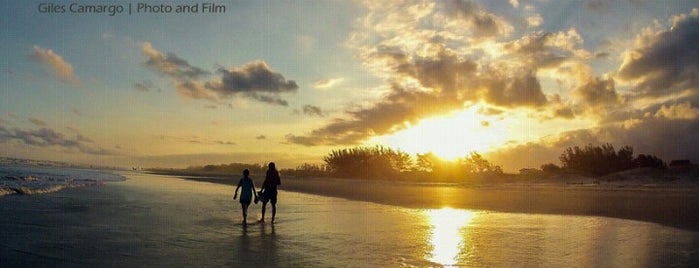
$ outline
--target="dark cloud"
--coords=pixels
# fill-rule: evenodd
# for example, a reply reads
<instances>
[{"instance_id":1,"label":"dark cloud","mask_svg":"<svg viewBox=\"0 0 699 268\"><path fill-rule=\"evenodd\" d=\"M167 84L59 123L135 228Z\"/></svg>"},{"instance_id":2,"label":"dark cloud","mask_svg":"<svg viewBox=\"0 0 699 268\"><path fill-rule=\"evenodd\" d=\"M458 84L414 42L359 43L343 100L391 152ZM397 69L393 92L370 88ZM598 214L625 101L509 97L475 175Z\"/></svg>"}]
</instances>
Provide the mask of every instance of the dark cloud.
<instances>
[{"instance_id":1,"label":"dark cloud","mask_svg":"<svg viewBox=\"0 0 699 268\"><path fill-rule=\"evenodd\" d=\"M615 81L611 78L592 78L573 90L573 93L577 95L587 106L597 106L613 104L617 103L619 98L615 89Z\"/></svg>"},{"instance_id":2,"label":"dark cloud","mask_svg":"<svg viewBox=\"0 0 699 268\"><path fill-rule=\"evenodd\" d=\"M503 19L485 11L475 2L468 0L451 0L447 1L443 1L445 13L452 18L456 18L465 22L466 29L470 30L473 37L480 38L492 38L501 36L509 32L510 25Z\"/></svg>"},{"instance_id":3,"label":"dark cloud","mask_svg":"<svg viewBox=\"0 0 699 268\"><path fill-rule=\"evenodd\" d=\"M33 118L29 118L28 120L33 124L40 127L44 127L48 125L47 124L45 121L39 119Z\"/></svg>"},{"instance_id":4,"label":"dark cloud","mask_svg":"<svg viewBox=\"0 0 699 268\"><path fill-rule=\"evenodd\" d=\"M133 88L139 91L147 92L148 91L155 90L160 91L160 87L159 89L152 81L146 81L142 82L137 82L133 84Z\"/></svg>"},{"instance_id":5,"label":"dark cloud","mask_svg":"<svg viewBox=\"0 0 699 268\"><path fill-rule=\"evenodd\" d=\"M242 66L228 69L219 68L217 72L221 75L221 79L219 83L207 83L207 87L223 95L228 95L243 92L258 92L275 93L294 92L299 88L294 80L287 80L279 73L272 71L266 63L262 61L253 61Z\"/></svg>"},{"instance_id":6,"label":"dark cloud","mask_svg":"<svg viewBox=\"0 0 699 268\"><path fill-rule=\"evenodd\" d=\"M256 136L255 139L259 140L263 140L267 138L265 135L258 135L260 136Z\"/></svg>"},{"instance_id":7,"label":"dark cloud","mask_svg":"<svg viewBox=\"0 0 699 268\"><path fill-rule=\"evenodd\" d=\"M191 65L186 61L170 53L166 55L153 48L150 43L144 43L142 51L148 58L145 65L159 73L170 77L174 79L176 89L179 95L185 98L204 99L219 103L224 99L228 99L236 96L250 98L262 102L284 106L288 106L288 102L280 97L279 93L292 93L297 91L298 87L294 80L286 80L282 74L275 72L263 61L253 61L242 66L228 69L219 68L216 73L220 76L208 81L202 80L203 76L211 74L209 72ZM135 83L134 88L145 91L153 87L143 83Z\"/></svg>"},{"instance_id":8,"label":"dark cloud","mask_svg":"<svg viewBox=\"0 0 699 268\"><path fill-rule=\"evenodd\" d=\"M546 103L546 99L534 70L514 70L502 64L493 64L479 70L480 65L470 59L461 59L456 55L444 49L434 57L417 57L413 59L398 49L394 48L379 47L373 56L388 63L394 70L396 74L418 80L422 86L431 89L431 93L440 100L447 101L453 100L462 101L484 99L503 106L540 106Z\"/></svg>"},{"instance_id":9,"label":"dark cloud","mask_svg":"<svg viewBox=\"0 0 699 268\"><path fill-rule=\"evenodd\" d=\"M244 94L244 95L249 96L249 97L259 101L262 102L284 106L288 106L288 102L285 100L275 95L261 94L254 92L249 92Z\"/></svg>"},{"instance_id":10,"label":"dark cloud","mask_svg":"<svg viewBox=\"0 0 699 268\"><path fill-rule=\"evenodd\" d=\"M554 112L554 117L559 118L571 119L575 117L575 115L573 111L570 107L560 107L562 108L555 109Z\"/></svg>"},{"instance_id":11,"label":"dark cloud","mask_svg":"<svg viewBox=\"0 0 699 268\"><path fill-rule=\"evenodd\" d=\"M150 43L146 42L143 46L142 51L148 58L145 65L158 73L179 79L196 79L210 73L200 68L190 65L189 63L172 53L168 53L165 55L152 47Z\"/></svg>"},{"instance_id":12,"label":"dark cloud","mask_svg":"<svg viewBox=\"0 0 699 268\"><path fill-rule=\"evenodd\" d=\"M324 114L320 108L320 107L315 106L311 105L305 105L303 108L303 112L305 115L314 116L318 116L323 117L324 115Z\"/></svg>"},{"instance_id":13,"label":"dark cloud","mask_svg":"<svg viewBox=\"0 0 699 268\"><path fill-rule=\"evenodd\" d=\"M507 69L501 69L491 68L487 76L483 79L482 83L488 91L484 98L491 103L503 106L513 107L520 106L542 106L547 102L546 98L541 89L541 86L534 70L524 70L517 72L513 72Z\"/></svg>"},{"instance_id":14,"label":"dark cloud","mask_svg":"<svg viewBox=\"0 0 699 268\"><path fill-rule=\"evenodd\" d=\"M699 89L699 45L699 10L694 8L691 14L675 16L671 21L672 25L669 29L658 31L648 31L637 38L635 47L626 52L625 59L618 72L618 78L624 81L633 82L636 86L636 90L642 93L656 95L682 90L689 88Z\"/></svg>"},{"instance_id":15,"label":"dark cloud","mask_svg":"<svg viewBox=\"0 0 699 268\"><path fill-rule=\"evenodd\" d=\"M510 55L515 56L532 69L549 68L554 68L559 66L567 61L574 59L576 51L578 45L582 43L582 39L574 29L567 32L559 32L555 33L549 32L536 32L511 42L507 43L504 47Z\"/></svg>"},{"instance_id":16,"label":"dark cloud","mask_svg":"<svg viewBox=\"0 0 699 268\"><path fill-rule=\"evenodd\" d=\"M77 150L84 153L98 155L111 155L115 153L111 151L90 145L93 141L79 134L74 139L67 138L64 134L49 128L43 128L32 130L25 130L16 128L10 129L0 125L0 142L7 142L15 140L31 146L44 147L58 147L73 150Z\"/></svg>"},{"instance_id":17,"label":"dark cloud","mask_svg":"<svg viewBox=\"0 0 699 268\"><path fill-rule=\"evenodd\" d=\"M611 53L605 52L597 52L599 53L595 53L595 58L598 59L605 59L609 58L610 54Z\"/></svg>"}]
</instances>

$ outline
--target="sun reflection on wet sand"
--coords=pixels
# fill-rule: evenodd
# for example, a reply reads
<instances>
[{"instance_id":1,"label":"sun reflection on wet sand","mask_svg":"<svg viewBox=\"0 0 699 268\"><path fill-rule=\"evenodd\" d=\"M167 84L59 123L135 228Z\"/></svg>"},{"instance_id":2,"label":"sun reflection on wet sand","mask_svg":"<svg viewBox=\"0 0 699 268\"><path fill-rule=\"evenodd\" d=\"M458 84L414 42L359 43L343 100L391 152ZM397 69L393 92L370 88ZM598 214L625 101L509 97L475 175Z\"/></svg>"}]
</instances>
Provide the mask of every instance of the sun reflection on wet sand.
<instances>
[{"instance_id":1,"label":"sun reflection on wet sand","mask_svg":"<svg viewBox=\"0 0 699 268\"><path fill-rule=\"evenodd\" d=\"M475 215L472 211L447 208L428 210L427 214L432 227L432 233L429 241L432 247L431 252L426 256L428 260L446 266L454 266L458 264L458 259L460 251L463 245L463 239L460 230L468 225Z\"/></svg>"}]
</instances>

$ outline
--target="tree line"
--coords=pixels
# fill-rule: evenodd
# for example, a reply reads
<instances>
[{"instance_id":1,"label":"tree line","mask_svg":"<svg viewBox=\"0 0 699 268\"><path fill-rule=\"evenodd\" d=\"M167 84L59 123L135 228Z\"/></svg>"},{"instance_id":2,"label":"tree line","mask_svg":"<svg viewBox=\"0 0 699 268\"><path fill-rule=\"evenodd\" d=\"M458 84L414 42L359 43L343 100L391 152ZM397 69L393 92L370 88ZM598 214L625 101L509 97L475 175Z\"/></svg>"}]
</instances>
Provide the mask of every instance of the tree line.
<instances>
[{"instance_id":1,"label":"tree line","mask_svg":"<svg viewBox=\"0 0 699 268\"><path fill-rule=\"evenodd\" d=\"M489 162L478 153L474 152L453 161L448 161L440 158L433 153L418 154L412 156L402 151L382 146L375 146L371 147L358 147L334 150L323 158L326 174L330 176L344 178L415 179L423 179L430 176L432 181L436 180L445 181L458 181L478 177L502 174L502 168Z\"/></svg>"},{"instance_id":2,"label":"tree line","mask_svg":"<svg viewBox=\"0 0 699 268\"><path fill-rule=\"evenodd\" d=\"M625 146L616 151L613 145L607 143L600 146L594 146L590 144L582 148L578 146L570 147L566 148L559 158L562 166L558 166L552 163L542 165L541 169L546 172L555 173L567 172L589 176L599 176L621 171L642 167L648 167L662 169L666 169L668 165L661 159L652 155L640 154L636 157L633 156L633 148L629 146Z\"/></svg>"},{"instance_id":3,"label":"tree line","mask_svg":"<svg viewBox=\"0 0 699 268\"><path fill-rule=\"evenodd\" d=\"M382 146L361 146L334 150L323 157L324 165L306 163L293 169L283 169L279 171L286 176L301 178L306 177L326 177L349 178L418 180L458 182L481 179L494 179L505 175L501 167L493 164L476 152L471 152L463 157L451 161L442 159L432 152L412 156L403 151ZM641 167L648 167L664 169L668 167L662 159L652 155L640 154L634 158L632 146L624 146L616 151L613 145L607 143L600 146L589 145L582 147L576 146L566 148L559 157L561 166L551 163L541 165L541 170L547 173L566 173L579 174L587 176L599 176L611 173ZM267 168L264 164L253 164L231 163L232 164L196 166L190 167L185 171L225 174L238 174L244 169L248 169L254 174L264 174Z\"/></svg>"}]
</instances>

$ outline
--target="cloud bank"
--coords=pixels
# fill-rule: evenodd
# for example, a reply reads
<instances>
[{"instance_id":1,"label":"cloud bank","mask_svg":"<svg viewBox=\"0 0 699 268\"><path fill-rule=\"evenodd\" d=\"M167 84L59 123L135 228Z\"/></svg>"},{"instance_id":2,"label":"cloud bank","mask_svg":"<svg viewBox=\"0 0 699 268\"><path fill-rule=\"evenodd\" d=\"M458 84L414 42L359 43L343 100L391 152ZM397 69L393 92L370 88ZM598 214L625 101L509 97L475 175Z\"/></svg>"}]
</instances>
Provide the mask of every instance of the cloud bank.
<instances>
[{"instance_id":1,"label":"cloud bank","mask_svg":"<svg viewBox=\"0 0 699 268\"><path fill-rule=\"evenodd\" d=\"M92 140L80 134L76 134L75 138L69 138L64 134L47 127L43 127L36 129L28 130L17 128L9 128L4 126L0 126L0 142L4 143L13 141L17 141L29 145L44 148L59 148L71 151L77 151L88 154L95 155L113 155L116 153L110 150L104 149L94 144Z\"/></svg>"},{"instance_id":2,"label":"cloud bank","mask_svg":"<svg viewBox=\"0 0 699 268\"><path fill-rule=\"evenodd\" d=\"M699 160L699 138L692 135L699 125L699 67L697 42L699 38L699 9L671 17L667 23L659 22L639 33L625 52L617 70L603 74L594 74L592 62L600 57L585 49L583 37L575 28L554 32L536 32L517 35L512 25L505 17L492 13L472 0L429 3L408 1L365 3L368 13L363 17L349 40L363 65L385 81L388 89L381 97L362 105L354 105L322 126L303 134L287 134L286 139L291 143L310 146L323 145L359 145L373 137L393 134L424 119L463 110L477 103L483 103L494 111L526 111L533 124L554 120L595 120L587 128L564 132L538 140L522 143L516 141L491 154L496 159L507 163L535 152L543 156L530 161L554 161L566 146L612 142L618 146L631 145L640 153L654 153L665 159L684 158ZM543 78L557 82L561 93L543 89ZM589 8L602 10L604 6L593 3ZM519 1L512 1L513 8L519 6ZM498 116L484 110L483 115Z\"/></svg>"}]
</instances>

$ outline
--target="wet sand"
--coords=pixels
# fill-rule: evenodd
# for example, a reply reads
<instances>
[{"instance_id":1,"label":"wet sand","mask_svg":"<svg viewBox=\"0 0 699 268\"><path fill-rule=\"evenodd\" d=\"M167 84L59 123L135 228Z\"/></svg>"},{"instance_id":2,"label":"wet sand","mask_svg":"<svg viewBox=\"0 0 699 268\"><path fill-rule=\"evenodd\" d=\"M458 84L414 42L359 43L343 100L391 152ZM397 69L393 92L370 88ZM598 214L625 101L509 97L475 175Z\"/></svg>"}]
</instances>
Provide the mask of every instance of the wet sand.
<instances>
[{"instance_id":1,"label":"wet sand","mask_svg":"<svg viewBox=\"0 0 699 268\"><path fill-rule=\"evenodd\" d=\"M328 193L354 194L357 199L372 199L416 205L422 202L437 207L448 204L479 205L474 201L490 204L505 202L487 199L489 191L502 191L506 189L466 189L450 186L417 187L403 184L389 188L381 182L362 182L358 188L356 181L338 180L308 181L284 180L280 194L280 211L277 224L261 224L241 225L240 205L232 199L233 186L179 179L174 177L132 173L127 181L110 183L99 186L74 188L47 194L6 196L0 199L0 266L17 267L271 267L441 267L448 266L495 267L696 267L698 259L699 232L679 229L646 222L601 217L548 215L421 207L415 209L287 191L300 188ZM466 190L486 196L454 197ZM259 219L260 204L253 204L251 216ZM230 179L218 179L217 183L232 184ZM425 199L432 194L442 197ZM504 197L507 201L517 195Z\"/></svg>"},{"instance_id":2,"label":"wet sand","mask_svg":"<svg viewBox=\"0 0 699 268\"><path fill-rule=\"evenodd\" d=\"M557 185L545 184L518 184L469 186L449 184L426 184L384 181L322 178L294 179L283 178L280 189L284 190L386 204L414 208L437 208L448 207L465 209L488 210L504 212L599 216L645 221L694 231L699 230L699 188L682 188L676 187L636 188ZM185 179L232 185L238 181L231 178L208 176L183 176ZM259 187L263 181L257 177L254 184Z\"/></svg>"}]
</instances>

